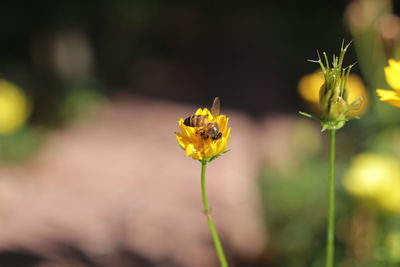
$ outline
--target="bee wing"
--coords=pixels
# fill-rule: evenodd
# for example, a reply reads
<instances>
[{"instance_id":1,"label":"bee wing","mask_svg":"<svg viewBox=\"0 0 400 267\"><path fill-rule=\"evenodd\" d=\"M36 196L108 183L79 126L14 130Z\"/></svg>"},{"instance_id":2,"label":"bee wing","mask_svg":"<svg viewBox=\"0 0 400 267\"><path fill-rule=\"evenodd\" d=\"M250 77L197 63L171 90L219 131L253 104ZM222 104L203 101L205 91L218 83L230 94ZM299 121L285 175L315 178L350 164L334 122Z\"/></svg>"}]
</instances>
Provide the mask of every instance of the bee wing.
<instances>
[{"instance_id":1,"label":"bee wing","mask_svg":"<svg viewBox=\"0 0 400 267\"><path fill-rule=\"evenodd\" d=\"M215 97L214 102L213 100L213 104L211 108L211 114L215 117L217 117L220 113L220 99L219 97Z\"/></svg>"}]
</instances>

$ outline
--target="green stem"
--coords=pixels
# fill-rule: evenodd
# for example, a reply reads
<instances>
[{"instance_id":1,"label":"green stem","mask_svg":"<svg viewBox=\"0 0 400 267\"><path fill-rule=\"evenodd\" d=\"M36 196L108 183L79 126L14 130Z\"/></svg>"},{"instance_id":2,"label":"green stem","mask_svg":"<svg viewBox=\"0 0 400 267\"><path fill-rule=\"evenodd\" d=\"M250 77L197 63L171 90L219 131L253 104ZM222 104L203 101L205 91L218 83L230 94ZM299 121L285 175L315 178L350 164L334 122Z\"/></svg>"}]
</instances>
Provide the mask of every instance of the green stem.
<instances>
[{"instance_id":1,"label":"green stem","mask_svg":"<svg viewBox=\"0 0 400 267\"><path fill-rule=\"evenodd\" d=\"M327 230L326 257L326 267L334 267L334 241L335 219L335 187L334 176L335 154L335 138L336 130L330 130L330 152L329 185L329 214Z\"/></svg>"},{"instance_id":2,"label":"green stem","mask_svg":"<svg viewBox=\"0 0 400 267\"><path fill-rule=\"evenodd\" d=\"M207 163L204 159L203 161L201 161L202 166L201 171L201 187L203 204L204 210L204 214L206 215L208 223L214 244L218 257L221 266L223 267L227 267L229 266L225 257L223 249L215 226L212 218L211 211L210 207L209 206L206 191L205 179L206 167Z\"/></svg>"}]
</instances>

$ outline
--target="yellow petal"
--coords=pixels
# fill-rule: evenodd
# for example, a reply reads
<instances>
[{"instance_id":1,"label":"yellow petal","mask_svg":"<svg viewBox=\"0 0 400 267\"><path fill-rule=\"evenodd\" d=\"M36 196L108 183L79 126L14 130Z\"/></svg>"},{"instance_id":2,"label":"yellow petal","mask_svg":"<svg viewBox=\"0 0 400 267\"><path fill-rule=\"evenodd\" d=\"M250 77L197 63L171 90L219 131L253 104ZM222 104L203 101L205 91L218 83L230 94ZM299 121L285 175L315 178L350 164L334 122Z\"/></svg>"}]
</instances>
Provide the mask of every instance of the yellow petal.
<instances>
[{"instance_id":1,"label":"yellow petal","mask_svg":"<svg viewBox=\"0 0 400 267\"><path fill-rule=\"evenodd\" d=\"M229 117L228 119L225 115L221 115L216 118L217 124L218 122L220 132L224 135L226 131L228 122L229 121Z\"/></svg>"},{"instance_id":2,"label":"yellow petal","mask_svg":"<svg viewBox=\"0 0 400 267\"><path fill-rule=\"evenodd\" d=\"M195 150L197 149L195 149L193 144L188 144L186 147L186 156L190 156L197 151Z\"/></svg>"},{"instance_id":3,"label":"yellow petal","mask_svg":"<svg viewBox=\"0 0 400 267\"><path fill-rule=\"evenodd\" d=\"M213 156L218 154L217 149L217 142L214 142L212 143L206 148L205 153L204 152L206 158L209 158Z\"/></svg>"},{"instance_id":4,"label":"yellow petal","mask_svg":"<svg viewBox=\"0 0 400 267\"><path fill-rule=\"evenodd\" d=\"M213 115L211 113L206 107L203 111L203 115L204 115L208 116L208 120L211 121L213 121L215 119Z\"/></svg>"},{"instance_id":5,"label":"yellow petal","mask_svg":"<svg viewBox=\"0 0 400 267\"><path fill-rule=\"evenodd\" d=\"M203 154L199 151L194 149L189 153L191 154L187 154L186 152L186 156L191 157L196 160L200 160L202 159L201 155Z\"/></svg>"},{"instance_id":6,"label":"yellow petal","mask_svg":"<svg viewBox=\"0 0 400 267\"><path fill-rule=\"evenodd\" d=\"M398 98L396 91L392 90L378 89L376 91L377 95L381 98L379 99L383 101L387 100L394 99Z\"/></svg>"},{"instance_id":7,"label":"yellow petal","mask_svg":"<svg viewBox=\"0 0 400 267\"><path fill-rule=\"evenodd\" d=\"M400 68L400 61L397 61L393 59L389 59L388 62L390 66L396 68Z\"/></svg>"},{"instance_id":8,"label":"yellow petal","mask_svg":"<svg viewBox=\"0 0 400 267\"><path fill-rule=\"evenodd\" d=\"M187 135L186 130L187 125L186 127L183 122L184 122L183 118L181 118L178 123L180 127L182 134Z\"/></svg>"},{"instance_id":9,"label":"yellow petal","mask_svg":"<svg viewBox=\"0 0 400 267\"><path fill-rule=\"evenodd\" d=\"M193 135L194 133L195 135L195 128L193 127L187 126L183 123L184 121L182 117L179 121L179 123L182 134L186 136L187 137L189 137Z\"/></svg>"},{"instance_id":10,"label":"yellow petal","mask_svg":"<svg viewBox=\"0 0 400 267\"><path fill-rule=\"evenodd\" d=\"M391 105L396 107L400 107L400 100L386 100L388 101L384 101Z\"/></svg>"},{"instance_id":11,"label":"yellow petal","mask_svg":"<svg viewBox=\"0 0 400 267\"><path fill-rule=\"evenodd\" d=\"M393 89L400 90L400 62L396 61L392 59L389 59L389 66L386 66L384 69L385 73L385 77L387 82Z\"/></svg>"},{"instance_id":12,"label":"yellow petal","mask_svg":"<svg viewBox=\"0 0 400 267\"><path fill-rule=\"evenodd\" d=\"M207 108L201 109L200 107L195 113L195 115L211 115Z\"/></svg>"},{"instance_id":13,"label":"yellow petal","mask_svg":"<svg viewBox=\"0 0 400 267\"><path fill-rule=\"evenodd\" d=\"M230 138L230 134L231 128L228 128L228 129L225 135L223 136L226 138L226 142L228 142Z\"/></svg>"},{"instance_id":14,"label":"yellow petal","mask_svg":"<svg viewBox=\"0 0 400 267\"><path fill-rule=\"evenodd\" d=\"M217 143L218 150L218 154L224 152L226 150L227 144L227 138L223 137L222 137L219 143Z\"/></svg>"},{"instance_id":15,"label":"yellow petal","mask_svg":"<svg viewBox=\"0 0 400 267\"><path fill-rule=\"evenodd\" d=\"M186 144L186 142L184 141L186 141L182 135L178 133L176 133L176 137L179 145L181 148L185 150Z\"/></svg>"},{"instance_id":16,"label":"yellow petal","mask_svg":"<svg viewBox=\"0 0 400 267\"><path fill-rule=\"evenodd\" d=\"M205 115L203 113L203 109L200 108L196 110L198 111L195 112L195 115Z\"/></svg>"},{"instance_id":17,"label":"yellow petal","mask_svg":"<svg viewBox=\"0 0 400 267\"><path fill-rule=\"evenodd\" d=\"M393 90L389 90L377 89L376 91L378 96L379 96L381 101L384 101L391 105L398 107L400 107L400 97L397 92Z\"/></svg>"}]
</instances>

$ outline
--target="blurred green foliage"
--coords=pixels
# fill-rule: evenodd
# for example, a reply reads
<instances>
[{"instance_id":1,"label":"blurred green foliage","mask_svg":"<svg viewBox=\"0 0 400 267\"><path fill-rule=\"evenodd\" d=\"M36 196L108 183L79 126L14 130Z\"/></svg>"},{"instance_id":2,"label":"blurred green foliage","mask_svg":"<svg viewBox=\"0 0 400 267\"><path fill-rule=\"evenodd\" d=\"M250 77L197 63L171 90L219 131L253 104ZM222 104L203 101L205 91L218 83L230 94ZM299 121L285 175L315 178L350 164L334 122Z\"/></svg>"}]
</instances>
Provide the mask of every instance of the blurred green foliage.
<instances>
[{"instance_id":1,"label":"blurred green foliage","mask_svg":"<svg viewBox=\"0 0 400 267\"><path fill-rule=\"evenodd\" d=\"M37 151L41 146L47 135L47 129L41 127L37 127L25 126L12 134L4 136L0 136L0 160L4 162L21 162L26 160L35 155Z\"/></svg>"},{"instance_id":2,"label":"blurred green foliage","mask_svg":"<svg viewBox=\"0 0 400 267\"><path fill-rule=\"evenodd\" d=\"M321 266L324 261L327 211L328 204L327 199L327 175L324 175L328 168L327 161L316 157L305 162L297 169L289 173L278 173L270 169L266 169L263 174L262 181L262 193L266 210L266 220L270 237L270 249L279 255L279 266L295 267L317 266ZM337 214L345 213L348 206L341 202L337 202ZM342 199L343 191L339 191L338 195L338 199ZM337 255L343 254L343 248L337 250ZM337 242L342 248L343 245ZM339 190L341 186L336 186Z\"/></svg>"}]
</instances>

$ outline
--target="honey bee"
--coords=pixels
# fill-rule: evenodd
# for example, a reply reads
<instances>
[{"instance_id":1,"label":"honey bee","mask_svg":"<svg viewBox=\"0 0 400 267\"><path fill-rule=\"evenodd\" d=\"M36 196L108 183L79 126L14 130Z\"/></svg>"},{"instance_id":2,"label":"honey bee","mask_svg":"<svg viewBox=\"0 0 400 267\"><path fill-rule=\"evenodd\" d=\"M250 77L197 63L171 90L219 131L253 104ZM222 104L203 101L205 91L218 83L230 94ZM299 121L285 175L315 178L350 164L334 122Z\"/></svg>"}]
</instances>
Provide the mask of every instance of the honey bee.
<instances>
[{"instance_id":1,"label":"honey bee","mask_svg":"<svg viewBox=\"0 0 400 267\"><path fill-rule=\"evenodd\" d=\"M184 125L191 127L199 127L199 130L197 131L201 136L202 140L207 140L209 137L213 140L217 140L222 137L222 133L219 130L219 125L215 122L209 122L208 119L208 115L191 115L184 120ZM213 102L213 104L210 111L214 118L215 118L219 115L220 111L220 101L219 97L216 97Z\"/></svg>"}]
</instances>

